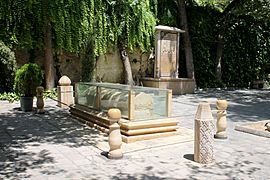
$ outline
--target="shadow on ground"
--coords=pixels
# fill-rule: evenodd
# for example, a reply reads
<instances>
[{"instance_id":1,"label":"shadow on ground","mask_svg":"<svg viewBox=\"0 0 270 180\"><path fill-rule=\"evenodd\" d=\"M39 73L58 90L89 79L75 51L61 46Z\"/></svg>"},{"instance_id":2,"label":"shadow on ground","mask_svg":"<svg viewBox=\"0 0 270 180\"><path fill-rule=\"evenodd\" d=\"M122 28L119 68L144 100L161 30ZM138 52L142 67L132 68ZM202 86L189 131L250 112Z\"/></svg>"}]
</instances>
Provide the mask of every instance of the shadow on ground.
<instances>
[{"instance_id":1,"label":"shadow on ground","mask_svg":"<svg viewBox=\"0 0 270 180\"><path fill-rule=\"evenodd\" d=\"M63 145L66 147L73 147L94 146L100 137L104 136L97 130L86 127L70 117L68 111L51 106L46 108L46 114L37 114L34 112L22 112L16 107L3 112L0 115L0 178L6 179L9 178L28 178L32 175L27 174L27 170L32 169L39 168L50 165L56 162L50 151L39 146L46 144ZM60 170L41 172L44 174L54 174L61 173L61 168Z\"/></svg>"},{"instance_id":2,"label":"shadow on ground","mask_svg":"<svg viewBox=\"0 0 270 180\"><path fill-rule=\"evenodd\" d=\"M210 90L206 91L197 92L193 94L178 96L174 96L174 102L178 103L185 104L185 103L189 105L198 106L199 102L206 100L206 101L210 101L212 110L216 109L215 103L216 99L226 99L229 103L228 110L227 108L228 113L228 117L230 121L235 122L241 122L256 121L261 120L270 119L270 90ZM196 108L194 108L193 114L195 114ZM183 102L182 97L185 101Z\"/></svg>"}]
</instances>

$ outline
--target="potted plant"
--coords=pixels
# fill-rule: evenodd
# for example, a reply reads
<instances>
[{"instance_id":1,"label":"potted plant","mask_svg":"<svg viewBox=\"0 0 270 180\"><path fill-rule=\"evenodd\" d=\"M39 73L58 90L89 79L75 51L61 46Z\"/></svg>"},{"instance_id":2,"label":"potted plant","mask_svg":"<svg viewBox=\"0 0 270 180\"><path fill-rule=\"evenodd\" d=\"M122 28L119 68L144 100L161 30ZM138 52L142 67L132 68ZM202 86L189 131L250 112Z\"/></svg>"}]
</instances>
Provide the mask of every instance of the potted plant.
<instances>
[{"instance_id":1,"label":"potted plant","mask_svg":"<svg viewBox=\"0 0 270 180\"><path fill-rule=\"evenodd\" d=\"M20 103L22 111L26 112L27 111L31 111L33 107L33 98L36 94L36 87L41 85L43 77L43 75L41 69L38 64L32 63L27 63L17 70L15 75L14 88L15 93L19 95L20 97Z\"/></svg>"}]
</instances>

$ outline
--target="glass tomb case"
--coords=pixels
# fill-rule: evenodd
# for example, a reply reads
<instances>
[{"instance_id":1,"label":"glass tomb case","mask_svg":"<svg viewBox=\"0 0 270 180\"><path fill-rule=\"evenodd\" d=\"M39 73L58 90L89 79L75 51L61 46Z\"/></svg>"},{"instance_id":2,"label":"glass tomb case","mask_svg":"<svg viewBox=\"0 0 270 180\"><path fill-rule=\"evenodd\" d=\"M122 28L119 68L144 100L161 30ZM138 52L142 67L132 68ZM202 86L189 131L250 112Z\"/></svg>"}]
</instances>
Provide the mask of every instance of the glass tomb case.
<instances>
[{"instance_id":1,"label":"glass tomb case","mask_svg":"<svg viewBox=\"0 0 270 180\"><path fill-rule=\"evenodd\" d=\"M96 83L80 82L75 85L75 103L98 111L105 112L111 108L116 108L121 109L122 117L131 120L146 120L165 118L170 116L171 108L171 102L172 94L171 90L153 88L137 86L132 86L120 84L104 83Z\"/></svg>"}]
</instances>

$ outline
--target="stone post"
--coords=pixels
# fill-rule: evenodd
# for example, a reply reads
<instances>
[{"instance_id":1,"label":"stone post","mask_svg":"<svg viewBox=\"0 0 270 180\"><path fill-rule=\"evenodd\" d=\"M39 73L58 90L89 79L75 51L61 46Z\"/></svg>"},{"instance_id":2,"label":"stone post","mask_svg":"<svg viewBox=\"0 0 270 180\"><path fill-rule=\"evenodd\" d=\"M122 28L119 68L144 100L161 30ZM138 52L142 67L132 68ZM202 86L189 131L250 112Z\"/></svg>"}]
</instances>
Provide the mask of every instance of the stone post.
<instances>
[{"instance_id":1,"label":"stone post","mask_svg":"<svg viewBox=\"0 0 270 180\"><path fill-rule=\"evenodd\" d=\"M69 106L73 104L74 104L73 87L72 85L71 87L71 80L65 75L61 77L58 82L59 86L57 86L58 102L58 106L61 107Z\"/></svg>"},{"instance_id":2,"label":"stone post","mask_svg":"<svg viewBox=\"0 0 270 180\"><path fill-rule=\"evenodd\" d=\"M208 102L201 102L198 107L196 114L195 120L194 139L194 161L204 164L212 163L214 160L213 149L214 135L214 131L213 118L210 106Z\"/></svg>"},{"instance_id":3,"label":"stone post","mask_svg":"<svg viewBox=\"0 0 270 180\"><path fill-rule=\"evenodd\" d=\"M38 86L36 89L36 93L37 99L36 103L37 109L37 113L41 114L44 113L44 103L43 96L44 88L42 86Z\"/></svg>"},{"instance_id":4,"label":"stone post","mask_svg":"<svg viewBox=\"0 0 270 180\"><path fill-rule=\"evenodd\" d=\"M121 116L121 112L119 109L113 108L108 110L108 117L110 121L111 125L109 127L109 140L108 138L110 149L108 154L108 158L111 159L120 159L123 157L122 148L121 150L122 143L122 139L120 131L120 127L118 124L119 119L120 121Z\"/></svg>"},{"instance_id":5,"label":"stone post","mask_svg":"<svg viewBox=\"0 0 270 180\"><path fill-rule=\"evenodd\" d=\"M220 139L227 139L227 135L226 131L227 127L227 122L226 115L227 117L227 112L226 110L228 106L228 102L225 100L217 100L216 104L217 106L217 121L216 125L217 131L214 137Z\"/></svg>"}]
</instances>

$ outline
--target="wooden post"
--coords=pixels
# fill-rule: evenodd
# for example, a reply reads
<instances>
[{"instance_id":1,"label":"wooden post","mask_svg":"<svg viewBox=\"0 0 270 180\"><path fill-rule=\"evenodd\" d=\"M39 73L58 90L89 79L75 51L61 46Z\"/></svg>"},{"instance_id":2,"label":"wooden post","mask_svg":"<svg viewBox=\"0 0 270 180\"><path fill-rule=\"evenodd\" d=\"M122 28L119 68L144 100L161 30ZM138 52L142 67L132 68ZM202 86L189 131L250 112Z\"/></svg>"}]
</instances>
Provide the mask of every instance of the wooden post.
<instances>
[{"instance_id":1,"label":"wooden post","mask_svg":"<svg viewBox=\"0 0 270 180\"><path fill-rule=\"evenodd\" d=\"M128 109L128 118L129 120L133 120L134 118L135 104L134 99L135 101L135 92L131 90L129 90L129 94Z\"/></svg>"},{"instance_id":2,"label":"wooden post","mask_svg":"<svg viewBox=\"0 0 270 180\"><path fill-rule=\"evenodd\" d=\"M75 104L78 104L78 86L79 86L76 82L75 87L75 93L74 91L75 99Z\"/></svg>"},{"instance_id":3,"label":"wooden post","mask_svg":"<svg viewBox=\"0 0 270 180\"><path fill-rule=\"evenodd\" d=\"M166 109L167 117L171 117L172 105L172 90L168 90L166 100Z\"/></svg>"},{"instance_id":4,"label":"wooden post","mask_svg":"<svg viewBox=\"0 0 270 180\"><path fill-rule=\"evenodd\" d=\"M101 96L101 88L98 86L96 86L96 96L95 105L97 110L100 110L101 101L100 97L101 98L100 94Z\"/></svg>"}]
</instances>

